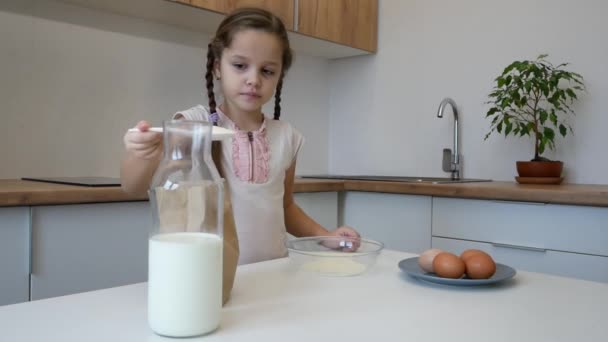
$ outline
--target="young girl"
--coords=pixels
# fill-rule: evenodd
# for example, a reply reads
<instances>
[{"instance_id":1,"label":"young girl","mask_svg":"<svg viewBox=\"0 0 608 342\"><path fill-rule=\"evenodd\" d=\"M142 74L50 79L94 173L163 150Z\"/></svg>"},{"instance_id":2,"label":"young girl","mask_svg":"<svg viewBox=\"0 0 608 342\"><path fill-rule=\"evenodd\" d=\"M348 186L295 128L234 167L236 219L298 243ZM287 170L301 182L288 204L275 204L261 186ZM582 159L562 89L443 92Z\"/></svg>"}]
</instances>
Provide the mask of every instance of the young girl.
<instances>
[{"instance_id":1,"label":"young girl","mask_svg":"<svg viewBox=\"0 0 608 342\"><path fill-rule=\"evenodd\" d=\"M279 120L281 113L280 101L284 76L292 63L292 54L284 25L277 17L262 9L240 9L225 18L208 46L206 80L209 110L200 105L174 114L175 119L200 120L209 121L216 125L234 130L236 134L232 140L225 141L219 146L220 162L218 166L227 182L233 209L240 249L239 264L251 263L286 256L286 231L295 236L333 236L359 237L358 233L350 227L341 227L331 232L320 225L303 212L293 200L293 190L297 154L303 142L303 136L287 123ZM141 194L147 191L152 176L162 156L162 136L158 133L148 131L149 124L143 120L137 126L141 132L129 132L124 137L126 156L122 163L121 174L123 187L127 192ZM275 95L274 119L267 118L261 111L262 106ZM218 81L224 101L218 106L214 92L214 79Z\"/></svg>"}]
</instances>

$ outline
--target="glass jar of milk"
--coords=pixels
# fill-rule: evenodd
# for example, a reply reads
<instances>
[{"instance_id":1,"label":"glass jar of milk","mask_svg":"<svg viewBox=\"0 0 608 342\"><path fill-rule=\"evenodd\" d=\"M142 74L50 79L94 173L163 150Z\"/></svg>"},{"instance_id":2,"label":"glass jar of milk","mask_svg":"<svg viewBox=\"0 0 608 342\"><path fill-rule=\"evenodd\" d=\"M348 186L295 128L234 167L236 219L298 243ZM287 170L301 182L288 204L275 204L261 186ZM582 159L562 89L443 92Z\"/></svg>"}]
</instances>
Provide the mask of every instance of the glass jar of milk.
<instances>
[{"instance_id":1,"label":"glass jar of milk","mask_svg":"<svg viewBox=\"0 0 608 342\"><path fill-rule=\"evenodd\" d=\"M159 335L175 337L197 336L211 332L219 326L222 294L223 200L224 193L223 182L211 158L212 126L208 122L181 120L164 121L163 130L164 157L154 175L149 192L153 221L149 242L148 309L148 321L151 329Z\"/></svg>"}]
</instances>

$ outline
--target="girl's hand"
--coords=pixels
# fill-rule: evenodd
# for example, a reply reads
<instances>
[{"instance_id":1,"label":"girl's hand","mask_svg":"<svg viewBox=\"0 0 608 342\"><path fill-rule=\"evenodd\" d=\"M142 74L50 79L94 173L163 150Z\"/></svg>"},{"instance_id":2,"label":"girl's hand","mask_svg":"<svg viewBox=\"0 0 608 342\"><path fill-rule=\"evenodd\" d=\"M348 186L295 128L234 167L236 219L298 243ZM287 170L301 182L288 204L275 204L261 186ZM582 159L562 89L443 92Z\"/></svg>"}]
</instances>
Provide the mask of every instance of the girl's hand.
<instances>
[{"instance_id":1,"label":"girl's hand","mask_svg":"<svg viewBox=\"0 0 608 342\"><path fill-rule=\"evenodd\" d=\"M162 153L162 133L149 131L150 124L145 121L141 121L135 126L140 131L131 132L127 132L123 138L126 151L136 158L143 159L157 159Z\"/></svg>"},{"instance_id":2,"label":"girl's hand","mask_svg":"<svg viewBox=\"0 0 608 342\"><path fill-rule=\"evenodd\" d=\"M342 251L353 252L357 251L360 246L360 234L354 229L350 227L346 226L342 226L331 232L330 231L330 236L335 236L344 238L338 244L338 245L333 247L336 249L341 249Z\"/></svg>"}]
</instances>

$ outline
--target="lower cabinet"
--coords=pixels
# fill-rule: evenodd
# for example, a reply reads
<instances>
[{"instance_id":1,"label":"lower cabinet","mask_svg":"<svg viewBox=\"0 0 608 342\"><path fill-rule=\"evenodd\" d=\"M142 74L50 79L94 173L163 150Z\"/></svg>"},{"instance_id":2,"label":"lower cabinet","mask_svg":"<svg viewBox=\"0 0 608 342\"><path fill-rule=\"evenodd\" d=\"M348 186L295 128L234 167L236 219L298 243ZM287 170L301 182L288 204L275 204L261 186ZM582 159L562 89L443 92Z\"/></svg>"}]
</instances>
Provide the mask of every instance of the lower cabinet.
<instances>
[{"instance_id":1,"label":"lower cabinet","mask_svg":"<svg viewBox=\"0 0 608 342\"><path fill-rule=\"evenodd\" d=\"M327 229L332 230L338 226L338 192L315 192L313 193L294 193L294 200L303 211L320 224Z\"/></svg>"},{"instance_id":2,"label":"lower cabinet","mask_svg":"<svg viewBox=\"0 0 608 342\"><path fill-rule=\"evenodd\" d=\"M34 300L147 281L147 249L149 229L151 222L148 202L120 202L113 203L47 206L32 207L32 256L31 299Z\"/></svg>"},{"instance_id":3,"label":"lower cabinet","mask_svg":"<svg viewBox=\"0 0 608 342\"><path fill-rule=\"evenodd\" d=\"M147 247L151 219L148 202L119 202L112 203L47 206L32 207L32 233L31 237L32 253L31 299L34 300L142 282L147 281ZM23 255L19 257L3 258L2 261L15 260L15 266L21 266L21 271L11 270L11 288L21 289L20 297L11 293L12 301L1 297L7 303L28 301L29 285L27 252L29 232L28 222L24 220L22 228L10 223L12 235L19 231L23 235L20 240L4 238L0 240L0 245L21 246L22 251L14 249L11 253ZM337 216L338 196L336 192L323 193L298 193L295 197L298 204L312 217L328 229L337 227ZM7 230L4 226L9 225L7 220L3 220L0 236ZM29 219L29 208L24 208L22 216ZM20 285L16 282L19 271L23 276L19 279ZM8 297L9 291L2 291L2 295ZM3 289L8 286L8 282L3 282ZM8 249L1 249L5 254ZM10 213L14 216L19 213Z\"/></svg>"},{"instance_id":4,"label":"lower cabinet","mask_svg":"<svg viewBox=\"0 0 608 342\"><path fill-rule=\"evenodd\" d=\"M608 208L500 201L442 198L433 198L432 245L458 254L467 248L475 248L487 251L498 261L521 270L540 272L604 282L608 282Z\"/></svg>"},{"instance_id":5,"label":"lower cabinet","mask_svg":"<svg viewBox=\"0 0 608 342\"><path fill-rule=\"evenodd\" d=\"M420 253L431 247L431 197L424 196L363 192L350 192L341 193L340 210L340 223L351 226L359 231L363 237L379 241L385 243L385 248L395 250L413 253Z\"/></svg>"},{"instance_id":6,"label":"lower cabinet","mask_svg":"<svg viewBox=\"0 0 608 342\"><path fill-rule=\"evenodd\" d=\"M466 249L477 249L482 250L492 255L496 262L502 263L510 266L518 270L537 272L601 282L608 282L608 257L573 253L539 249L530 249L520 246L513 246L454 239L433 237L432 242L433 247L459 254Z\"/></svg>"},{"instance_id":7,"label":"lower cabinet","mask_svg":"<svg viewBox=\"0 0 608 342\"><path fill-rule=\"evenodd\" d=\"M28 301L29 297L29 276L30 254L29 250L30 244L29 223L30 207L7 207L5 208L0 208L0 306Z\"/></svg>"},{"instance_id":8,"label":"lower cabinet","mask_svg":"<svg viewBox=\"0 0 608 342\"><path fill-rule=\"evenodd\" d=\"M315 193L294 193L294 199L296 203L304 212L318 223L330 231L334 229L338 226L338 192L317 192ZM288 233L287 235L288 239L292 239L296 237Z\"/></svg>"}]
</instances>

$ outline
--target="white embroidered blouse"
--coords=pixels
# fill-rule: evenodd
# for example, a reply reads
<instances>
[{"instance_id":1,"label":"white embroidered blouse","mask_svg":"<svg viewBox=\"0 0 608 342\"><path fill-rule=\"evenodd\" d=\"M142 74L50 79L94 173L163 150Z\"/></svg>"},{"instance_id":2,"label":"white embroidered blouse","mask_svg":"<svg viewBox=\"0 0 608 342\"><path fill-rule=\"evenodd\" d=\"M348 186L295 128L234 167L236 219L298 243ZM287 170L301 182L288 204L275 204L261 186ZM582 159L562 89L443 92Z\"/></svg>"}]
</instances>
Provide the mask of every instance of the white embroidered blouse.
<instances>
[{"instance_id":1,"label":"white embroidered blouse","mask_svg":"<svg viewBox=\"0 0 608 342\"><path fill-rule=\"evenodd\" d=\"M221 164L231 198L239 242L240 251L239 264L247 264L286 256L287 252L285 245L286 237L283 202L285 177L287 169L292 165L303 142L303 135L286 122L265 117L262 125L259 130L252 132L242 131L218 108L218 126L236 130L234 138L222 142ZM189 120L200 120L209 121L209 114L205 107L200 105L177 113Z\"/></svg>"}]
</instances>

